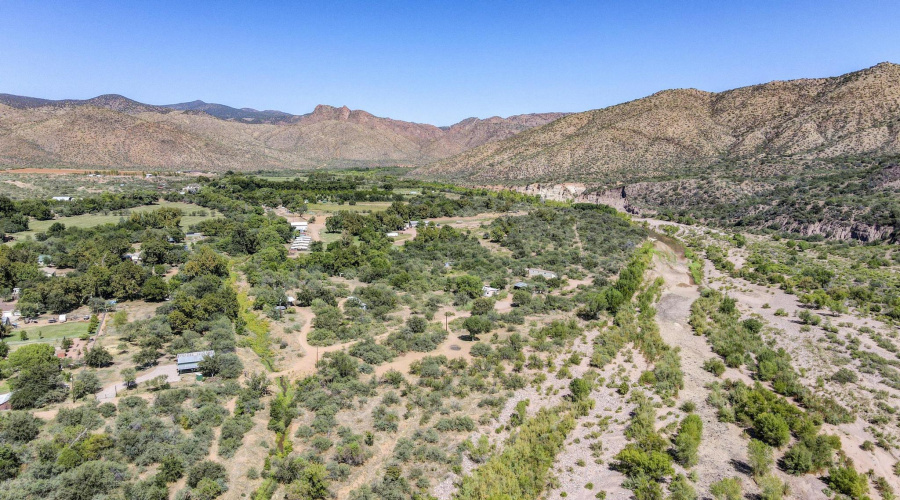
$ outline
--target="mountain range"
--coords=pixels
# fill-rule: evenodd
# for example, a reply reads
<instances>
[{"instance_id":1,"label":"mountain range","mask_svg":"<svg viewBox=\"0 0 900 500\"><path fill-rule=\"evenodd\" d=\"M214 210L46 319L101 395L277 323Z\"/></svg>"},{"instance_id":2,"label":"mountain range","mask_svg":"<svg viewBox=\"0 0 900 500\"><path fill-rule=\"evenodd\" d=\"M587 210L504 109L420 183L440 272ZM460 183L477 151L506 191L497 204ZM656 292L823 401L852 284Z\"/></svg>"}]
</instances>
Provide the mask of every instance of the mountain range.
<instances>
[{"instance_id":1,"label":"mountain range","mask_svg":"<svg viewBox=\"0 0 900 500\"><path fill-rule=\"evenodd\" d=\"M564 115L560 113L545 113L483 119L469 118L447 128L378 117L364 111L320 105L309 114L295 115L279 111L260 111L198 101L168 105L148 105L117 95L104 95L85 100L51 100L0 93L0 166L31 166L114 167L178 170L243 170L396 165L416 166L447 157L492 141L504 139L529 128L545 124Z\"/></svg>"},{"instance_id":2,"label":"mountain range","mask_svg":"<svg viewBox=\"0 0 900 500\"><path fill-rule=\"evenodd\" d=\"M545 113L483 119L469 118L446 128L378 117L364 111L321 105L304 115L226 106L198 101L168 105L148 105L117 95L104 95L86 100L55 100L0 94L0 165L106 167L182 170L244 170L395 165L413 167L412 175L478 184L522 184L536 181L611 184L669 177L685 170L703 171L723 162L759 165L775 161L900 153L900 65L883 63L837 77L778 81L720 92L685 89L668 90L615 106L573 114Z\"/></svg>"},{"instance_id":3,"label":"mountain range","mask_svg":"<svg viewBox=\"0 0 900 500\"><path fill-rule=\"evenodd\" d=\"M715 93L692 89L668 90L615 106L570 115L503 140L487 143L462 153L416 169L414 175L464 180L471 183L580 182L621 183L623 179L650 179L668 176L685 169L704 169L721 162L745 162L751 164L789 158L817 159L853 155L878 155L900 153L900 64L882 63L873 67L836 77L772 82Z\"/></svg>"}]
</instances>

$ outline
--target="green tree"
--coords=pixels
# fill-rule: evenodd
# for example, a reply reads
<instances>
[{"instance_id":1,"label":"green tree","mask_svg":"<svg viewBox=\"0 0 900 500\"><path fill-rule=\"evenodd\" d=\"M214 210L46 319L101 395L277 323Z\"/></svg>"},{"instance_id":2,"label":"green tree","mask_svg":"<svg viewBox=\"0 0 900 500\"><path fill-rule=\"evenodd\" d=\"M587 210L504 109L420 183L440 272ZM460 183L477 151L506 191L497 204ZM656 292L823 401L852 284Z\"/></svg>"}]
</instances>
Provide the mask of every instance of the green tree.
<instances>
[{"instance_id":1,"label":"green tree","mask_svg":"<svg viewBox=\"0 0 900 500\"><path fill-rule=\"evenodd\" d=\"M158 351L151 346L143 347L138 353L136 353L133 358L135 363L140 367L144 367L156 364L157 361L160 355Z\"/></svg>"},{"instance_id":2,"label":"green tree","mask_svg":"<svg viewBox=\"0 0 900 500\"><path fill-rule=\"evenodd\" d=\"M122 378L124 385L128 388L132 388L137 386L136 377L136 369L129 367L121 370L120 374Z\"/></svg>"},{"instance_id":3,"label":"green tree","mask_svg":"<svg viewBox=\"0 0 900 500\"><path fill-rule=\"evenodd\" d=\"M85 364L90 367L97 368L108 366L112 364L113 360L112 354L102 346L95 342L94 346L86 352L85 359Z\"/></svg>"},{"instance_id":4,"label":"green tree","mask_svg":"<svg viewBox=\"0 0 900 500\"><path fill-rule=\"evenodd\" d=\"M202 374L207 377L220 376L226 379L233 379L239 377L243 369L243 365L238 356L233 353L221 353L210 356L204 357L200 362L198 367Z\"/></svg>"},{"instance_id":5,"label":"green tree","mask_svg":"<svg viewBox=\"0 0 900 500\"><path fill-rule=\"evenodd\" d=\"M163 278L156 276L150 276L144 283L141 289L141 296L146 300L152 302L160 302L166 299L169 293L168 286Z\"/></svg>"},{"instance_id":6,"label":"green tree","mask_svg":"<svg viewBox=\"0 0 900 500\"><path fill-rule=\"evenodd\" d=\"M18 475L20 467L22 464L17 453L10 446L4 445L0 445L0 481L3 481L14 478Z\"/></svg>"},{"instance_id":7,"label":"green tree","mask_svg":"<svg viewBox=\"0 0 900 500\"><path fill-rule=\"evenodd\" d=\"M38 435L43 424L42 420L35 417L30 413L19 411L13 411L6 414L5 417L0 417L0 437L3 441L14 444L25 444L35 439Z\"/></svg>"},{"instance_id":8,"label":"green tree","mask_svg":"<svg viewBox=\"0 0 900 500\"><path fill-rule=\"evenodd\" d=\"M752 439L748 445L748 462L755 478L761 478L769 473L774 463L773 449L765 443L756 439Z\"/></svg>"},{"instance_id":9,"label":"green tree","mask_svg":"<svg viewBox=\"0 0 900 500\"><path fill-rule=\"evenodd\" d=\"M101 388L99 379L93 371L83 371L75 377L72 386L73 399L79 399L85 396L99 392Z\"/></svg>"},{"instance_id":10,"label":"green tree","mask_svg":"<svg viewBox=\"0 0 900 500\"><path fill-rule=\"evenodd\" d=\"M472 304L471 315L485 315L490 312L494 310L494 305L493 301L487 298L481 297L474 300Z\"/></svg>"},{"instance_id":11,"label":"green tree","mask_svg":"<svg viewBox=\"0 0 900 500\"><path fill-rule=\"evenodd\" d=\"M485 316L470 316L464 321L463 326L470 334L471 338L476 338L481 334L489 332L493 327L493 322Z\"/></svg>"},{"instance_id":12,"label":"green tree","mask_svg":"<svg viewBox=\"0 0 900 500\"><path fill-rule=\"evenodd\" d=\"M128 323L128 315L127 311L123 309L115 312L112 317L113 327L120 328L124 326Z\"/></svg>"},{"instance_id":13,"label":"green tree","mask_svg":"<svg viewBox=\"0 0 900 500\"><path fill-rule=\"evenodd\" d=\"M328 474L324 465L316 463L308 463L303 469L301 477L290 485L285 496L286 500L323 500L330 497L328 478Z\"/></svg>"},{"instance_id":14,"label":"green tree","mask_svg":"<svg viewBox=\"0 0 900 500\"><path fill-rule=\"evenodd\" d=\"M453 283L452 291L463 294L473 299L481 296L483 284L479 278L471 275L458 276L452 283Z\"/></svg>"},{"instance_id":15,"label":"green tree","mask_svg":"<svg viewBox=\"0 0 900 500\"><path fill-rule=\"evenodd\" d=\"M530 303L531 299L531 295L528 291L524 290L516 290L513 294L512 305L517 307L526 305Z\"/></svg>"}]
</instances>

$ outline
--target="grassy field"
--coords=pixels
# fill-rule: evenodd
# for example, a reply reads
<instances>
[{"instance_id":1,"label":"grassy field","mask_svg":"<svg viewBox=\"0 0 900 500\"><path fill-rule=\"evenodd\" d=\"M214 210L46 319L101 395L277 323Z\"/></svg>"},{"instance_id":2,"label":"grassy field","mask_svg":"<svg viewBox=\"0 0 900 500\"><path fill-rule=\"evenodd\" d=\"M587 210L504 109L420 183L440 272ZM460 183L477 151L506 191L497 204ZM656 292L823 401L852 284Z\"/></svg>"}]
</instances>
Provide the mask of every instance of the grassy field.
<instances>
[{"instance_id":1,"label":"grassy field","mask_svg":"<svg viewBox=\"0 0 900 500\"><path fill-rule=\"evenodd\" d=\"M284 181L297 180L306 181L308 177L304 175L279 176L269 175L256 175L255 177L266 180L272 182L279 182Z\"/></svg>"},{"instance_id":2,"label":"grassy field","mask_svg":"<svg viewBox=\"0 0 900 500\"><path fill-rule=\"evenodd\" d=\"M13 331L11 336L4 340L12 347L28 344L37 343L54 343L64 337L69 338L77 338L87 332L89 321L69 321L65 323L34 325L25 325ZM25 331L29 339L24 341L20 340L20 332Z\"/></svg>"},{"instance_id":3,"label":"grassy field","mask_svg":"<svg viewBox=\"0 0 900 500\"><path fill-rule=\"evenodd\" d=\"M20 240L37 233L46 231L53 223L60 222L69 227L90 227L110 223L117 223L122 219L128 217L123 215L112 215L86 214L77 216L67 217L43 221L32 220L29 225L31 230L11 235L17 240ZM204 210L209 214L205 216L196 216L186 215L182 218L181 227L184 229L205 219L220 216L217 212L196 205L185 203L163 201L156 205L149 205L136 207L127 211L131 212L152 211L163 207L178 208L188 214L193 211Z\"/></svg>"},{"instance_id":4,"label":"grassy field","mask_svg":"<svg viewBox=\"0 0 900 500\"><path fill-rule=\"evenodd\" d=\"M390 207L391 202L359 202L355 205L343 204L344 205L330 203L326 204L312 203L308 205L308 212L322 212L333 213L339 211L371 211L373 212L385 210Z\"/></svg>"}]
</instances>

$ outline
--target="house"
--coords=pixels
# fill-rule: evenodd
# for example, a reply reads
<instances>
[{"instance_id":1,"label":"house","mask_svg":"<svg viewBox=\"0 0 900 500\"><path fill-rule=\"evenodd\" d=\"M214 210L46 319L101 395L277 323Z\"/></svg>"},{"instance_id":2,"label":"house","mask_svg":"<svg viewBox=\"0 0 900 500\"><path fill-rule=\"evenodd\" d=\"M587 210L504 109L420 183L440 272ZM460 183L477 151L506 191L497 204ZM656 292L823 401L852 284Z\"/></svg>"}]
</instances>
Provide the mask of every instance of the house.
<instances>
[{"instance_id":1,"label":"house","mask_svg":"<svg viewBox=\"0 0 900 500\"><path fill-rule=\"evenodd\" d=\"M0 410L11 410L11 399L12 393L7 393L3 394L0 394Z\"/></svg>"},{"instance_id":2,"label":"house","mask_svg":"<svg viewBox=\"0 0 900 500\"><path fill-rule=\"evenodd\" d=\"M191 184L186 186L181 189L181 194L195 194L199 192L200 188L200 186L195 184Z\"/></svg>"},{"instance_id":3,"label":"house","mask_svg":"<svg viewBox=\"0 0 900 500\"><path fill-rule=\"evenodd\" d=\"M51 199L55 201L60 201L67 202L72 201L73 197L69 196L55 196Z\"/></svg>"},{"instance_id":4,"label":"house","mask_svg":"<svg viewBox=\"0 0 900 500\"><path fill-rule=\"evenodd\" d=\"M136 263L140 262L141 258L140 259L140 254L136 253L125 253L127 254L123 255L123 260L128 260L129 258L132 262Z\"/></svg>"},{"instance_id":5,"label":"house","mask_svg":"<svg viewBox=\"0 0 900 500\"><path fill-rule=\"evenodd\" d=\"M498 288L494 288L486 285L487 286L483 286L482 290L484 298L485 297L492 297L500 291Z\"/></svg>"},{"instance_id":6,"label":"house","mask_svg":"<svg viewBox=\"0 0 900 500\"><path fill-rule=\"evenodd\" d=\"M419 225L419 221L409 221L407 225L407 228L415 228Z\"/></svg>"},{"instance_id":7,"label":"house","mask_svg":"<svg viewBox=\"0 0 900 500\"><path fill-rule=\"evenodd\" d=\"M559 276L554 272L535 268L527 268L528 277L535 277L540 276L546 279L554 279Z\"/></svg>"},{"instance_id":8,"label":"house","mask_svg":"<svg viewBox=\"0 0 900 500\"><path fill-rule=\"evenodd\" d=\"M303 233L307 232L308 228L308 222L302 221L298 221L300 222L291 222L290 224L293 229L302 233Z\"/></svg>"},{"instance_id":9,"label":"house","mask_svg":"<svg viewBox=\"0 0 900 500\"><path fill-rule=\"evenodd\" d=\"M526 283L521 281L516 283L513 286L514 289L526 289L530 286Z\"/></svg>"},{"instance_id":10,"label":"house","mask_svg":"<svg viewBox=\"0 0 900 500\"><path fill-rule=\"evenodd\" d=\"M177 369L178 373L192 371L196 371L199 367L199 363L204 359L215 355L215 351L209 350L211 351L202 351L178 354L177 357Z\"/></svg>"}]
</instances>

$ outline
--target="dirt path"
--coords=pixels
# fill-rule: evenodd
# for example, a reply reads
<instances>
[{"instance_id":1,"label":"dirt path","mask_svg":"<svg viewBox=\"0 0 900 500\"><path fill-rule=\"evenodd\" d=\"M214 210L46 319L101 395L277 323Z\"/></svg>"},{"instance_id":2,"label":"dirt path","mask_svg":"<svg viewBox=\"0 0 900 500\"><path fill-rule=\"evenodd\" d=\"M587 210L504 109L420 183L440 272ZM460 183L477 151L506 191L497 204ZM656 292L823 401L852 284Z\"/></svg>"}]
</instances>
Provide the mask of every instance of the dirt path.
<instances>
[{"instance_id":1,"label":"dirt path","mask_svg":"<svg viewBox=\"0 0 900 500\"><path fill-rule=\"evenodd\" d=\"M802 375L802 383L810 388L816 387L817 379L825 379L824 387L818 390L835 397L847 407L853 408L871 397L870 390L882 390L895 397L900 393L879 383L880 377L860 372L860 385L867 388L841 387L830 381L830 377L837 367L834 361L835 353L827 348L821 329L813 328L805 333L795 315L804 308L795 295L790 295L775 287L756 285L745 280L725 275L714 268L710 262L704 261L705 286L721 291L736 299L740 310L746 316L756 314L779 332L773 337L777 346L785 349L791 354L794 366ZM681 328L689 329L684 321L689 315L689 303L680 298L688 288L682 283L690 283L685 276L675 290L671 289L669 275L686 273L686 263L680 259L669 269L656 264L656 271L663 275L667 282L658 311L662 337L671 345L680 347L686 387L682 397L690 392L692 387L702 387L704 378L711 380L710 375L692 364L696 351L691 344L704 353L703 359L714 356L705 341L692 336L677 335ZM891 468L897 459L889 452L877 447L869 452L860 449L865 441L875 441L874 436L866 429L870 425L860 417L855 423L834 426L826 424L822 427L823 432L840 436L843 450L854 462L858 471L873 470L877 475L885 478L895 489L900 488L900 483ZM788 482L794 498L825 498L822 492L826 485L814 475L790 476L779 472L779 477ZM885 330L886 326L877 321L857 317L851 314L833 315L823 315L834 324L852 325L854 329L864 326ZM693 399L704 421L704 440L701 445L701 462L697 469L703 468L709 433L717 424L707 424L705 400ZM881 348L864 335L858 335L861 346L891 360L895 356ZM750 381L749 373L730 369L722 377ZM716 438L715 447L726 449L733 440ZM788 315L776 316L775 312L782 308ZM700 484L709 484L700 473ZM746 456L746 449L738 450L741 457ZM847 330L841 329L839 336L843 338ZM648 220L652 227L660 222ZM699 384L690 381L695 376ZM752 486L748 479L744 484Z\"/></svg>"},{"instance_id":2,"label":"dirt path","mask_svg":"<svg viewBox=\"0 0 900 500\"><path fill-rule=\"evenodd\" d=\"M143 375L136 377L136 383L141 384L159 376L166 376L167 382L172 383L180 382L181 378L178 372L177 364L173 364L159 365ZM115 398L128 389L122 381L106 387L96 395L97 399L101 401Z\"/></svg>"}]
</instances>

